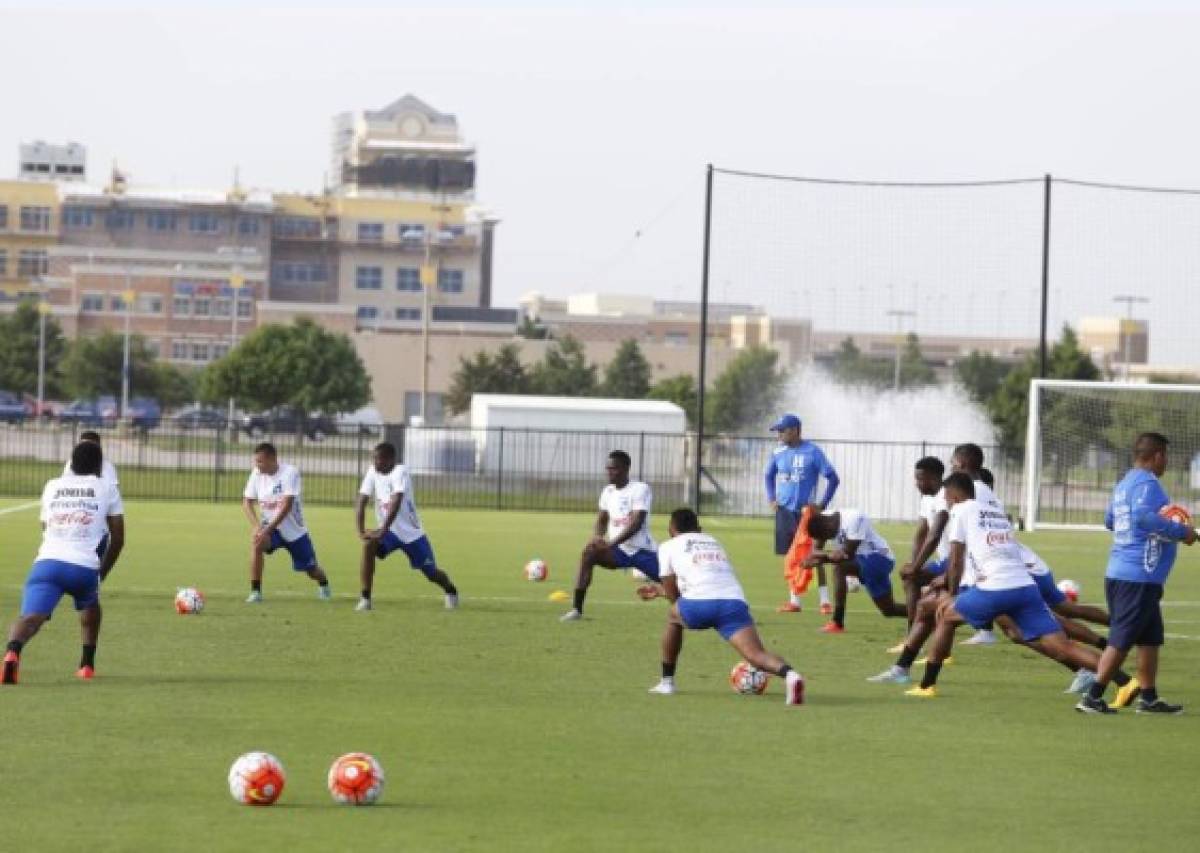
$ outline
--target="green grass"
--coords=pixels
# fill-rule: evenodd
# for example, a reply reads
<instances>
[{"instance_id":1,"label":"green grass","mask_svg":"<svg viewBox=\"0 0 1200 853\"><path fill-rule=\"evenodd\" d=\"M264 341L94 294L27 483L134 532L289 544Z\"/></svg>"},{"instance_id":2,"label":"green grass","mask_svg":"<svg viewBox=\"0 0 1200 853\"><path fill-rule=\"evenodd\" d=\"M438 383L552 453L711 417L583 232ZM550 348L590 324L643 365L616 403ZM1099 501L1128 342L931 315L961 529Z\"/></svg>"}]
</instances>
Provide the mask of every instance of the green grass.
<instances>
[{"instance_id":1,"label":"green grass","mask_svg":"<svg viewBox=\"0 0 1200 853\"><path fill-rule=\"evenodd\" d=\"M675 698L646 695L657 674L663 602L637 603L627 578L606 573L596 581L584 623L560 625L548 592L569 588L572 562L590 525L587 515L429 511L425 517L441 560L463 589L464 609L445 613L435 589L394 558L380 566L373 614L354 614L356 551L347 510L311 509L314 538L338 597L332 605L315 601L310 581L292 574L281 556L269 559L264 606L243 605L247 531L235 505L131 503L127 511L130 545L104 591L106 618L95 682L74 680L78 638L74 615L66 605L25 652L21 686L0 690L5 836L29 850L843 850L1108 850L1192 848L1200 824L1193 786L1200 749L1200 716L1082 718L1062 692L1068 673L1015 647L959 648L935 702L910 699L898 689L863 682L891 661L882 650L900 637L901 625L881 618L855 595L846 636L820 636L816 614L784 617L773 612L783 587L764 522L712 519L707 525L732 551L767 642L807 675L810 705L786 709L776 682L765 697L736 697L724 681L736 657L712 632L688 635ZM1185 551L1168 591L1171 640L1163 655L1164 695L1200 712L1200 586L1194 553ZM270 810L237 806L226 793L226 769L237 755L257 748L276 753L289 771L285 796ZM322 785L333 757L353 749L372 752L388 771L388 786L377 808L335 807ZM1089 601L1099 596L1106 543L1102 535L1054 533L1029 538L1060 576L1079 580ZM22 581L38 540L35 509L0 514L0 608L15 615ZM208 609L196 618L175 616L170 601L178 585L198 585L208 596ZM551 579L540 586L522 581L520 567L532 555L551 563ZM907 528L884 529L894 546L910 540Z\"/></svg>"}]
</instances>

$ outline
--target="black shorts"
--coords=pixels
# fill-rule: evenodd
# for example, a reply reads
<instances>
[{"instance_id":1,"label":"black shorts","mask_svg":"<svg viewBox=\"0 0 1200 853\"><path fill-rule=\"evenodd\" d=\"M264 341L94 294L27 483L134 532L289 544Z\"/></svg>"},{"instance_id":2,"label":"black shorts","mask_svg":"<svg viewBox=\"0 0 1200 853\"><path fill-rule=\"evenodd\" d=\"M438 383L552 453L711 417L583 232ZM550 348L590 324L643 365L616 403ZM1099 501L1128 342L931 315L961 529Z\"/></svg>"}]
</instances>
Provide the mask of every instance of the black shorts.
<instances>
[{"instance_id":1,"label":"black shorts","mask_svg":"<svg viewBox=\"0 0 1200 853\"><path fill-rule=\"evenodd\" d=\"M775 555L785 555L789 550L799 525L801 513L792 511L782 506L776 508L775 527Z\"/></svg>"},{"instance_id":2,"label":"black shorts","mask_svg":"<svg viewBox=\"0 0 1200 853\"><path fill-rule=\"evenodd\" d=\"M1110 625L1108 644L1124 652L1135 646L1162 646L1165 640L1164 626L1160 604L1164 588L1159 584L1130 582L1108 578L1105 582L1106 599L1110 613Z\"/></svg>"}]
</instances>

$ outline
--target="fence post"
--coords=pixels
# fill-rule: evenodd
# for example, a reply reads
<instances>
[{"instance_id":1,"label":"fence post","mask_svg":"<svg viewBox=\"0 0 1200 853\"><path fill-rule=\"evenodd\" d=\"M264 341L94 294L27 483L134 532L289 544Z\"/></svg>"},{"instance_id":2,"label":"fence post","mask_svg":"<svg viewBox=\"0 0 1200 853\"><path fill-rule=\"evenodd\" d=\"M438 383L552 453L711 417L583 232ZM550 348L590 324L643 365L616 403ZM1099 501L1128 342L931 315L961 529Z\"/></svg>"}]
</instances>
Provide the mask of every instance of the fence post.
<instances>
[{"instance_id":1,"label":"fence post","mask_svg":"<svg viewBox=\"0 0 1200 853\"><path fill-rule=\"evenodd\" d=\"M644 463L643 461L645 453L645 433L644 431L639 434L638 471L638 479L644 481Z\"/></svg>"},{"instance_id":2,"label":"fence post","mask_svg":"<svg viewBox=\"0 0 1200 853\"><path fill-rule=\"evenodd\" d=\"M505 427L499 427L499 445L497 467L496 508L499 510L503 508L503 479L504 457L505 435Z\"/></svg>"},{"instance_id":3,"label":"fence post","mask_svg":"<svg viewBox=\"0 0 1200 853\"><path fill-rule=\"evenodd\" d=\"M212 499L215 504L220 501L220 495L221 476L223 465L223 454L224 450L223 437L223 429L219 426L214 429L215 437L214 449L213 482L213 495Z\"/></svg>"}]
</instances>

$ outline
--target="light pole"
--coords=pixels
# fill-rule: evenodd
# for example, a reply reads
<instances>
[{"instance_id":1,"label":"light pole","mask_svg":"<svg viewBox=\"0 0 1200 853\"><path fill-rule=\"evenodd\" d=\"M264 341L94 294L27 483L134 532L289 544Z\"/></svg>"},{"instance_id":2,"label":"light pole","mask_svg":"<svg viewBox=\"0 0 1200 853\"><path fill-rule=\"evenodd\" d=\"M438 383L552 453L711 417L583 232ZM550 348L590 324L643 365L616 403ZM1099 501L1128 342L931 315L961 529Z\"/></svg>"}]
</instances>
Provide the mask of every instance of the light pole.
<instances>
[{"instance_id":1,"label":"light pole","mask_svg":"<svg viewBox=\"0 0 1200 853\"><path fill-rule=\"evenodd\" d=\"M1149 298L1135 295L1124 294L1115 296L1113 301L1126 304L1126 322L1120 325L1119 341L1123 344L1124 380L1128 383L1130 376L1130 368L1131 358L1130 343L1132 328L1132 313L1134 304L1149 304Z\"/></svg>"},{"instance_id":2,"label":"light pole","mask_svg":"<svg viewBox=\"0 0 1200 853\"><path fill-rule=\"evenodd\" d=\"M894 366L893 389L898 390L900 386L900 378L902 335L902 326L904 318L917 316L915 311L895 309L892 309L886 312L887 316L895 318L896 322L896 332Z\"/></svg>"},{"instance_id":3,"label":"light pole","mask_svg":"<svg viewBox=\"0 0 1200 853\"><path fill-rule=\"evenodd\" d=\"M125 312L123 351L123 358L120 420L124 421L128 413L130 387L131 367L130 360L131 356L130 349L132 307L135 294L131 282L131 276L127 267L125 273L126 288L122 294Z\"/></svg>"},{"instance_id":4,"label":"light pole","mask_svg":"<svg viewBox=\"0 0 1200 853\"><path fill-rule=\"evenodd\" d=\"M245 284L245 279L240 266L234 266L229 278L229 285L231 292L230 310L231 314L231 326L230 353L236 347L238 331L238 317L240 293ZM231 430L235 414L235 399L231 396L228 402L228 425Z\"/></svg>"},{"instance_id":5,"label":"light pole","mask_svg":"<svg viewBox=\"0 0 1200 853\"><path fill-rule=\"evenodd\" d=\"M431 291L437 282L438 270L432 259L432 234L427 230L425 246L425 256L419 275L422 288L422 350L420 396L420 408L421 426L427 426L428 383L429 379Z\"/></svg>"}]
</instances>

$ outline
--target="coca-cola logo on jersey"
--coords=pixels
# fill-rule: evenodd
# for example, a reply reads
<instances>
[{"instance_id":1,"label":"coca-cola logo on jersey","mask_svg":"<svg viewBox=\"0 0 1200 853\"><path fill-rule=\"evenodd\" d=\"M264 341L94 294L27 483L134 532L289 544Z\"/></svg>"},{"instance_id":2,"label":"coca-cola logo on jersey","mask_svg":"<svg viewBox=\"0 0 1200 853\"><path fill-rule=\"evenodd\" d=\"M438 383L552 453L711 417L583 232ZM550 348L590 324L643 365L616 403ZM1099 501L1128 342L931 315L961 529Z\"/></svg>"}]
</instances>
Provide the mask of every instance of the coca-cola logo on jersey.
<instances>
[{"instance_id":1,"label":"coca-cola logo on jersey","mask_svg":"<svg viewBox=\"0 0 1200 853\"><path fill-rule=\"evenodd\" d=\"M72 511L52 515L50 522L52 526L83 526L93 524L94 517L92 514L84 511Z\"/></svg>"},{"instance_id":2,"label":"coca-cola logo on jersey","mask_svg":"<svg viewBox=\"0 0 1200 853\"><path fill-rule=\"evenodd\" d=\"M1011 531L989 531L986 535L986 541L988 545L994 547L1009 544L1012 540Z\"/></svg>"}]
</instances>

